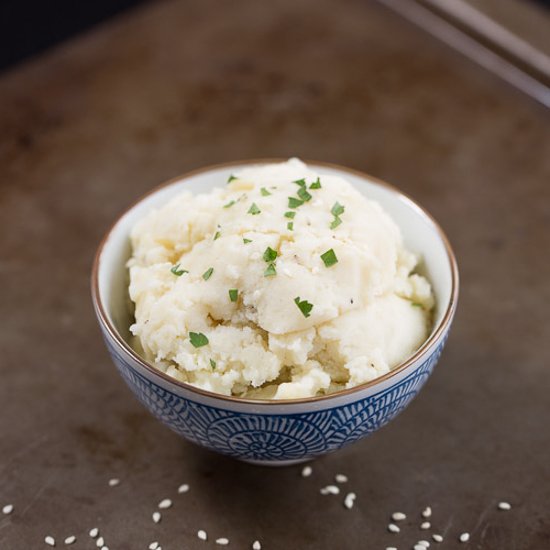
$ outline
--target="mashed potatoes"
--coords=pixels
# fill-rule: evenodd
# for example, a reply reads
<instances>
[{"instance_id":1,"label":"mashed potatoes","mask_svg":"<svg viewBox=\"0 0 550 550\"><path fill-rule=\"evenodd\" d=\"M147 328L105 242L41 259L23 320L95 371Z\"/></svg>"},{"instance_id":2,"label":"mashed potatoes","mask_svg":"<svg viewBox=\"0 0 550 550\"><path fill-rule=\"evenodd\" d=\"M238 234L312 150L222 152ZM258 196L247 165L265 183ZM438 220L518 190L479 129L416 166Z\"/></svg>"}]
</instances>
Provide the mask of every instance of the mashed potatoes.
<instances>
[{"instance_id":1,"label":"mashed potatoes","mask_svg":"<svg viewBox=\"0 0 550 550\"><path fill-rule=\"evenodd\" d=\"M141 353L158 368L177 379L219 394L261 398L287 399L321 395L367 382L391 370L419 347L428 335L433 298L428 280L413 272L419 259L404 248L399 228L377 203L365 198L341 177L316 174L297 159L285 163L253 167L240 171L209 193L194 196L186 191L158 210L150 212L134 226L131 236L133 255L129 262L130 296L135 305L135 323L130 327Z\"/></svg>"}]
</instances>

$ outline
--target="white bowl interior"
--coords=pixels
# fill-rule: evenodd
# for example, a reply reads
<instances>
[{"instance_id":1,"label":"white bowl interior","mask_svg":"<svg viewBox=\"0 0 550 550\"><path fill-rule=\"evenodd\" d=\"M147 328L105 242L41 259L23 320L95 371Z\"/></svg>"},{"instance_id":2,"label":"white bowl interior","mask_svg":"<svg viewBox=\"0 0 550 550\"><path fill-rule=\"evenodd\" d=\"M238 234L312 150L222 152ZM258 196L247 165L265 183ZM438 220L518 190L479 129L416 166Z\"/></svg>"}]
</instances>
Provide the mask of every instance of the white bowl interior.
<instances>
[{"instance_id":1,"label":"white bowl interior","mask_svg":"<svg viewBox=\"0 0 550 550\"><path fill-rule=\"evenodd\" d=\"M98 275L99 297L105 309L106 315L122 337L128 341L132 309L127 290L128 286L128 276L126 264L131 254L129 236L132 227L136 221L153 208L162 206L173 197L186 189L195 193L208 192L214 187L224 185L230 174L251 165L233 166L216 168L193 175L162 188L145 198L128 211L114 227L105 243L99 260ZM333 167L317 166L311 163L311 167L320 173L338 175L348 180L365 196L379 202L400 227L407 248L421 256L422 260L419 271L427 277L431 283L436 297L436 304L433 331L440 325L451 298L452 286L452 266L444 244L434 223L412 201L393 190L363 176Z\"/></svg>"}]
</instances>

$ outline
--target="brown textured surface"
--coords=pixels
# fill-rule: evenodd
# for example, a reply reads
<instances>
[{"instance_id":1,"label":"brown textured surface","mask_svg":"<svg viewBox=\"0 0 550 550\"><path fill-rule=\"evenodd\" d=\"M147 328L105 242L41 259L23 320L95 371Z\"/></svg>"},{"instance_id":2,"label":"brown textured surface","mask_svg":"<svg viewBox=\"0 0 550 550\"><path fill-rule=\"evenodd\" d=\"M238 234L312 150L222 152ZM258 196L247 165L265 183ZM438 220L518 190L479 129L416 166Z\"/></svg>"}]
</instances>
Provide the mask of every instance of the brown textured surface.
<instances>
[{"instance_id":1,"label":"brown textured surface","mask_svg":"<svg viewBox=\"0 0 550 550\"><path fill-rule=\"evenodd\" d=\"M378 5L359 1L203 2L197 1L157 3L97 30L0 79L0 270L2 326L0 333L0 506L11 501L17 508L11 516L0 516L1 550L41 549L45 535L80 537L72 548L93 549L87 530L99 525L111 550L135 550L159 539L165 550L214 547L213 537L228 536L233 548L247 548L258 537L266 549L407 548L426 533L417 529L421 507L434 506L433 526L450 537L441 548L459 548L456 537L462 530L473 533L469 548L537 550L550 547L550 360L548 310L550 299L550 162L548 113ZM415 197L441 221L455 246L462 274L461 302L448 347L428 386L403 415L366 441L314 463L314 476L301 480L298 468L261 469L216 456L183 441L152 419L125 388L104 350L90 304L88 277L94 247L113 218L132 200L162 180L205 164L241 158L296 155L348 165L387 179ZM339 497L321 497L317 490L339 471L350 475L349 487L359 495L355 509L346 512ZM150 518L155 504L186 480L192 487L155 526ZM410 514L400 536L384 532L389 513L398 509ZM515 509L507 513L494 511L498 499L511 500ZM211 539L206 545L194 536L198 527L208 530ZM123 479L117 489L106 486L111 476Z\"/></svg>"}]
</instances>

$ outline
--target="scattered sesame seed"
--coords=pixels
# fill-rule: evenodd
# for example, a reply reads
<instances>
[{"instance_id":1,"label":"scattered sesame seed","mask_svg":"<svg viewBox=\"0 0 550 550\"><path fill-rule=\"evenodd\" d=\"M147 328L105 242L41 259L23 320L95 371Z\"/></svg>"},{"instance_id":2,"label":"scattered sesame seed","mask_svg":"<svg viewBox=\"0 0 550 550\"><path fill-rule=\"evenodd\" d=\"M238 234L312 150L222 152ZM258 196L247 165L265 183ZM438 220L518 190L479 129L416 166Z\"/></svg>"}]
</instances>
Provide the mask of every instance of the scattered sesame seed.
<instances>
[{"instance_id":1,"label":"scattered sesame seed","mask_svg":"<svg viewBox=\"0 0 550 550\"><path fill-rule=\"evenodd\" d=\"M511 505L507 502L503 502L505 501L498 503L498 509L501 510L506 511L511 510Z\"/></svg>"},{"instance_id":2,"label":"scattered sesame seed","mask_svg":"<svg viewBox=\"0 0 550 550\"><path fill-rule=\"evenodd\" d=\"M74 543L76 540L76 536L68 536L64 541L64 542L66 545L70 545Z\"/></svg>"},{"instance_id":3,"label":"scattered sesame seed","mask_svg":"<svg viewBox=\"0 0 550 550\"><path fill-rule=\"evenodd\" d=\"M202 529L197 532L197 535L200 540L206 541L207 539L207 533L203 530Z\"/></svg>"},{"instance_id":4,"label":"scattered sesame seed","mask_svg":"<svg viewBox=\"0 0 550 550\"><path fill-rule=\"evenodd\" d=\"M344 503L345 508L349 509L353 508L354 502L356 498L356 494L352 492L347 494L345 498Z\"/></svg>"},{"instance_id":5,"label":"scattered sesame seed","mask_svg":"<svg viewBox=\"0 0 550 550\"><path fill-rule=\"evenodd\" d=\"M415 544L413 548L413 550L424 550L427 548L424 546L419 544Z\"/></svg>"},{"instance_id":6,"label":"scattered sesame seed","mask_svg":"<svg viewBox=\"0 0 550 550\"><path fill-rule=\"evenodd\" d=\"M46 536L44 540L47 545L54 547L56 543L55 544L55 539L51 536Z\"/></svg>"},{"instance_id":7,"label":"scattered sesame seed","mask_svg":"<svg viewBox=\"0 0 550 550\"><path fill-rule=\"evenodd\" d=\"M464 533L462 533L459 537L459 541L463 543L468 542L470 538L470 534L466 532Z\"/></svg>"},{"instance_id":8,"label":"scattered sesame seed","mask_svg":"<svg viewBox=\"0 0 550 550\"><path fill-rule=\"evenodd\" d=\"M389 531L393 533L398 533L400 532L400 528L396 525L392 523L390 523L387 528L388 530Z\"/></svg>"},{"instance_id":9,"label":"scattered sesame seed","mask_svg":"<svg viewBox=\"0 0 550 550\"><path fill-rule=\"evenodd\" d=\"M336 486L334 485L329 485L325 487L320 489L320 493L323 495L330 495L328 494L336 495L340 493L340 489Z\"/></svg>"},{"instance_id":10,"label":"scattered sesame seed","mask_svg":"<svg viewBox=\"0 0 550 550\"><path fill-rule=\"evenodd\" d=\"M171 507L172 505L172 501L169 499L163 499L160 503L159 501L158 508L161 509L167 509Z\"/></svg>"},{"instance_id":11,"label":"scattered sesame seed","mask_svg":"<svg viewBox=\"0 0 550 550\"><path fill-rule=\"evenodd\" d=\"M394 512L391 516L394 521L398 521L405 520L407 516L404 513L400 512Z\"/></svg>"},{"instance_id":12,"label":"scattered sesame seed","mask_svg":"<svg viewBox=\"0 0 550 550\"><path fill-rule=\"evenodd\" d=\"M261 545L260 541L257 540L253 542L252 546L252 550L261 550Z\"/></svg>"},{"instance_id":13,"label":"scattered sesame seed","mask_svg":"<svg viewBox=\"0 0 550 550\"><path fill-rule=\"evenodd\" d=\"M109 480L108 483L109 486L112 487L118 486L120 483L120 479L116 478L113 478Z\"/></svg>"},{"instance_id":14,"label":"scattered sesame seed","mask_svg":"<svg viewBox=\"0 0 550 550\"><path fill-rule=\"evenodd\" d=\"M99 530L96 526L89 531L89 535L91 538L95 538L97 537L99 533Z\"/></svg>"},{"instance_id":15,"label":"scattered sesame seed","mask_svg":"<svg viewBox=\"0 0 550 550\"><path fill-rule=\"evenodd\" d=\"M158 550L159 546L159 543L156 541L151 543L150 544L148 548L150 549L148 550Z\"/></svg>"},{"instance_id":16,"label":"scattered sesame seed","mask_svg":"<svg viewBox=\"0 0 550 550\"><path fill-rule=\"evenodd\" d=\"M431 525L431 523L429 522L424 522L420 524L420 529L425 530L430 529Z\"/></svg>"},{"instance_id":17,"label":"scattered sesame seed","mask_svg":"<svg viewBox=\"0 0 550 550\"><path fill-rule=\"evenodd\" d=\"M97 540L96 542L96 546L100 548L104 546L104 538L100 536Z\"/></svg>"},{"instance_id":18,"label":"scattered sesame seed","mask_svg":"<svg viewBox=\"0 0 550 550\"><path fill-rule=\"evenodd\" d=\"M302 477L310 477L313 471L311 466L307 465L306 467L305 465L301 472Z\"/></svg>"},{"instance_id":19,"label":"scattered sesame seed","mask_svg":"<svg viewBox=\"0 0 550 550\"><path fill-rule=\"evenodd\" d=\"M438 543L443 541L443 537L439 534L432 534L432 537L435 542L439 542Z\"/></svg>"},{"instance_id":20,"label":"scattered sesame seed","mask_svg":"<svg viewBox=\"0 0 550 550\"><path fill-rule=\"evenodd\" d=\"M345 483L348 481L348 477L346 475L342 474L337 474L335 477L336 482L339 483Z\"/></svg>"},{"instance_id":21,"label":"scattered sesame seed","mask_svg":"<svg viewBox=\"0 0 550 550\"><path fill-rule=\"evenodd\" d=\"M5 505L2 509L2 513L6 515L8 515L12 513L14 509L14 506L11 504L7 504L9 505Z\"/></svg>"},{"instance_id":22,"label":"scattered sesame seed","mask_svg":"<svg viewBox=\"0 0 550 550\"><path fill-rule=\"evenodd\" d=\"M432 511L431 507L427 506L423 511L421 515L425 518L427 518L431 517L432 513Z\"/></svg>"},{"instance_id":23,"label":"scattered sesame seed","mask_svg":"<svg viewBox=\"0 0 550 550\"><path fill-rule=\"evenodd\" d=\"M188 484L183 484L179 486L178 490L178 494L182 494L188 492L190 487L189 486Z\"/></svg>"},{"instance_id":24,"label":"scattered sesame seed","mask_svg":"<svg viewBox=\"0 0 550 550\"><path fill-rule=\"evenodd\" d=\"M228 539L224 537L216 539L216 544L224 546L227 546L229 543L229 539Z\"/></svg>"},{"instance_id":25,"label":"scattered sesame seed","mask_svg":"<svg viewBox=\"0 0 550 550\"><path fill-rule=\"evenodd\" d=\"M153 522L158 524L161 520L162 517L160 513L155 511L152 515Z\"/></svg>"},{"instance_id":26,"label":"scattered sesame seed","mask_svg":"<svg viewBox=\"0 0 550 550\"><path fill-rule=\"evenodd\" d=\"M422 546L420 547L429 548L430 546L430 542L426 540L420 540L415 544Z\"/></svg>"},{"instance_id":27,"label":"scattered sesame seed","mask_svg":"<svg viewBox=\"0 0 550 550\"><path fill-rule=\"evenodd\" d=\"M104 546L100 549L103 550L108 550L110 549L106 546Z\"/></svg>"},{"instance_id":28,"label":"scattered sesame seed","mask_svg":"<svg viewBox=\"0 0 550 550\"><path fill-rule=\"evenodd\" d=\"M397 550L397 548L395 547L386 547L386 550Z\"/></svg>"}]
</instances>

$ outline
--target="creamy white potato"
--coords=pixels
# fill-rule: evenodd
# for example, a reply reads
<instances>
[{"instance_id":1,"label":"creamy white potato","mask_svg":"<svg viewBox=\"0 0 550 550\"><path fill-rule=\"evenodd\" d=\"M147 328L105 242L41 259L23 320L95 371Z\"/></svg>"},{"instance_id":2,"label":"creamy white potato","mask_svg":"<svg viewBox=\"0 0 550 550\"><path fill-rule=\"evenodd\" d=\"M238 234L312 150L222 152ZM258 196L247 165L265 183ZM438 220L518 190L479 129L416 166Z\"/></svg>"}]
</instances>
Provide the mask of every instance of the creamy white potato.
<instances>
[{"instance_id":1,"label":"creamy white potato","mask_svg":"<svg viewBox=\"0 0 550 550\"><path fill-rule=\"evenodd\" d=\"M319 175L295 158L285 163L252 167L240 171L209 193L194 195L186 191L159 209L150 212L134 226L131 236L133 255L129 262L131 299L135 304L135 323L130 327L142 355L158 368L177 379L219 394L259 398L287 399L321 395L367 382L391 370L417 349L427 337L434 300L429 282L414 272L419 259L404 248L399 228L379 204L364 197L342 177Z\"/></svg>"}]
</instances>

